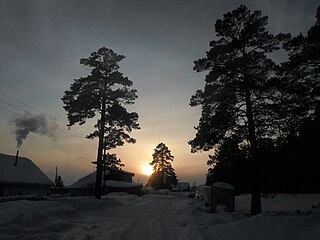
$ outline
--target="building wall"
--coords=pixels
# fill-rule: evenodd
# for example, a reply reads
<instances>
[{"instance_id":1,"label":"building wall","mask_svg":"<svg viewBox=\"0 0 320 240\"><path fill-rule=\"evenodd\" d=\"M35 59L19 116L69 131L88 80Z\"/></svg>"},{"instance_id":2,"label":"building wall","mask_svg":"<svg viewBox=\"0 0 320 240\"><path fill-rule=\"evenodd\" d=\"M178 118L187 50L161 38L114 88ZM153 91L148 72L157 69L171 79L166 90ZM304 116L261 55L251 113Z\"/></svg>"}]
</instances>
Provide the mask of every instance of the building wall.
<instances>
[{"instance_id":1,"label":"building wall","mask_svg":"<svg viewBox=\"0 0 320 240\"><path fill-rule=\"evenodd\" d=\"M44 196L49 194L49 186L25 185L19 184L21 185L0 183L0 196L4 196L23 195L39 195Z\"/></svg>"},{"instance_id":2,"label":"building wall","mask_svg":"<svg viewBox=\"0 0 320 240\"><path fill-rule=\"evenodd\" d=\"M107 176L106 174L106 180L114 180L119 181L132 182L132 178L134 174L120 171L116 170L110 170L110 172Z\"/></svg>"}]
</instances>

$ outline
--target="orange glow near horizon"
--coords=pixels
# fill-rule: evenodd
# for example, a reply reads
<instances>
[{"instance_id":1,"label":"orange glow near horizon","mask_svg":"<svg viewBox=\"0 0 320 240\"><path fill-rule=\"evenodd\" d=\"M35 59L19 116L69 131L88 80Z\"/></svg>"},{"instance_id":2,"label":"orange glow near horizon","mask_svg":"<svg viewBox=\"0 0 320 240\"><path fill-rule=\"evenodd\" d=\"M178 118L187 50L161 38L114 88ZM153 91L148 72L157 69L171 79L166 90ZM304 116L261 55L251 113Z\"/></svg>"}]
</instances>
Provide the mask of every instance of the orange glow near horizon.
<instances>
[{"instance_id":1,"label":"orange glow near horizon","mask_svg":"<svg viewBox=\"0 0 320 240\"><path fill-rule=\"evenodd\" d=\"M143 174L148 175L146 176L150 176L153 172L153 167L151 165L147 164L143 165Z\"/></svg>"}]
</instances>

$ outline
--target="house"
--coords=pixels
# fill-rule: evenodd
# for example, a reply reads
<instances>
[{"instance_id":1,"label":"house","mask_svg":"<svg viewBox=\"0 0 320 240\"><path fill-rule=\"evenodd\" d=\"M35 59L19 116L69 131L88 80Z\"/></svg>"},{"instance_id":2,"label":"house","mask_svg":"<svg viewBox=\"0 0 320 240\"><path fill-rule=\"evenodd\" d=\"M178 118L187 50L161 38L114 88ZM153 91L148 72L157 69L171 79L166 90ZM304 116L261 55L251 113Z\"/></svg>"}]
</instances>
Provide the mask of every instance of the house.
<instances>
[{"instance_id":1,"label":"house","mask_svg":"<svg viewBox=\"0 0 320 240\"><path fill-rule=\"evenodd\" d=\"M26 195L48 195L50 188L54 183L44 174L40 168L33 163L30 159L23 157L18 157L16 163L16 156L8 155L0 153L0 196Z\"/></svg>"},{"instance_id":2,"label":"house","mask_svg":"<svg viewBox=\"0 0 320 240\"><path fill-rule=\"evenodd\" d=\"M106 170L105 179L108 180L113 180L126 182L130 182L134 181L131 179L133 178L135 174L127 171L115 169L109 168L111 169Z\"/></svg>"},{"instance_id":3,"label":"house","mask_svg":"<svg viewBox=\"0 0 320 240\"><path fill-rule=\"evenodd\" d=\"M133 183L132 180L134 173L128 172L123 170L113 169L109 169L105 171L104 177L102 180L101 185L106 193L115 192L126 192L135 194L140 195L141 193L142 184L138 183ZM69 187L71 196L82 195L92 195L94 191L96 178L96 172L93 172L80 179L74 183Z\"/></svg>"},{"instance_id":4,"label":"house","mask_svg":"<svg viewBox=\"0 0 320 240\"><path fill-rule=\"evenodd\" d=\"M171 190L174 191L188 191L190 190L190 186L189 182L178 182L176 186Z\"/></svg>"}]
</instances>

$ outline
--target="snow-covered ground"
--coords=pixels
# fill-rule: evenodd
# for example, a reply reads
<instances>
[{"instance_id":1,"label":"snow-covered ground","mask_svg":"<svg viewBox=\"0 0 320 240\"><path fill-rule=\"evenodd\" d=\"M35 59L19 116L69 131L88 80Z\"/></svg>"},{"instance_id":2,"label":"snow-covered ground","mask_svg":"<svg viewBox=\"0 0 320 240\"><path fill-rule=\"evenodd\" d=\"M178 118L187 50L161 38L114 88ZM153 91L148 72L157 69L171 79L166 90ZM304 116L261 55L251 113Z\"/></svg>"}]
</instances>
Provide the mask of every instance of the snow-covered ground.
<instances>
[{"instance_id":1,"label":"snow-covered ground","mask_svg":"<svg viewBox=\"0 0 320 240\"><path fill-rule=\"evenodd\" d=\"M100 201L90 197L74 197L52 198L46 200L36 201L24 200L4 202L0 202L0 239L44 240L51 239L77 240L102 239L128 240L133 239L150 239L154 240L161 239L165 240L176 239L194 240L201 239L222 239L226 240L235 239L239 240L280 239L300 240L312 239L316 240L320 239L320 195L277 195L273 197L263 198L263 204L264 210L262 214L253 217L249 217L249 194L236 197L236 212L230 213L223 212L212 214L206 212L197 205L193 199L188 198L187 194L162 192L154 194L147 194L141 197L124 193L113 193L106 196Z\"/></svg>"}]
</instances>

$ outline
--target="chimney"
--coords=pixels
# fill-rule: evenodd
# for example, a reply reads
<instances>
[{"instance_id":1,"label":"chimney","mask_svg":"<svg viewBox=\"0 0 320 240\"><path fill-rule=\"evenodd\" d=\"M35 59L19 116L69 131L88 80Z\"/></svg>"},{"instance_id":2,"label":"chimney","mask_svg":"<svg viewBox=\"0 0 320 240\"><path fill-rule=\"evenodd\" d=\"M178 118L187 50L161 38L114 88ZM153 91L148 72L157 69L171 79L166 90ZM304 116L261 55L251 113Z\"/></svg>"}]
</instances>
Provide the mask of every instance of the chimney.
<instances>
[{"instance_id":1,"label":"chimney","mask_svg":"<svg viewBox=\"0 0 320 240\"><path fill-rule=\"evenodd\" d=\"M56 187L58 175L58 167L56 167L56 172L55 176L54 185Z\"/></svg>"},{"instance_id":2,"label":"chimney","mask_svg":"<svg viewBox=\"0 0 320 240\"><path fill-rule=\"evenodd\" d=\"M15 161L14 166L17 167L18 160L19 150L17 150Z\"/></svg>"}]
</instances>

